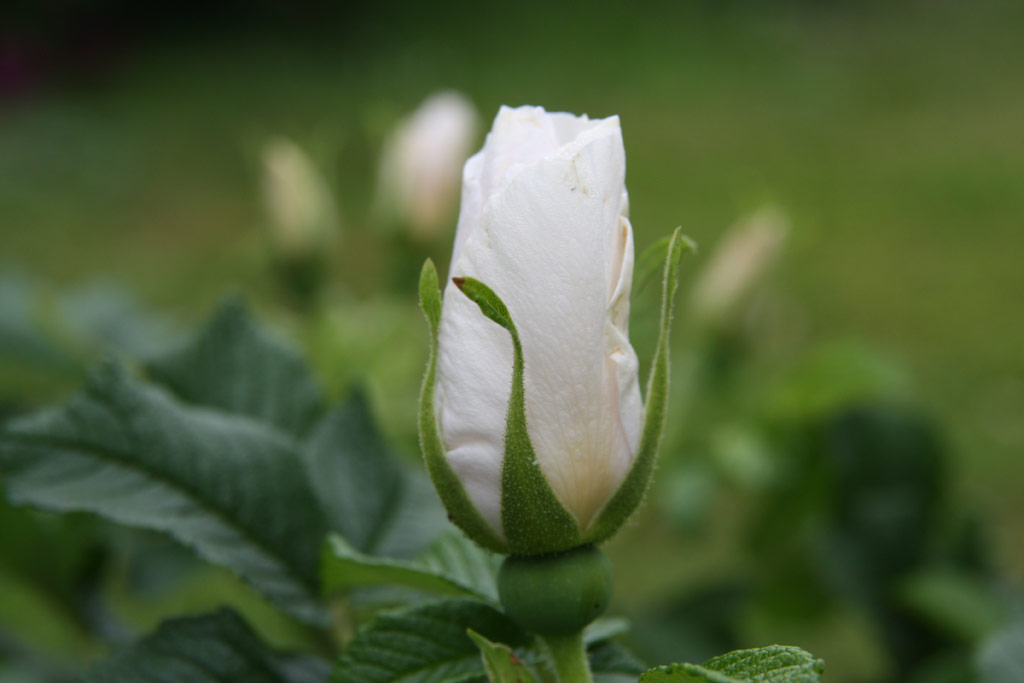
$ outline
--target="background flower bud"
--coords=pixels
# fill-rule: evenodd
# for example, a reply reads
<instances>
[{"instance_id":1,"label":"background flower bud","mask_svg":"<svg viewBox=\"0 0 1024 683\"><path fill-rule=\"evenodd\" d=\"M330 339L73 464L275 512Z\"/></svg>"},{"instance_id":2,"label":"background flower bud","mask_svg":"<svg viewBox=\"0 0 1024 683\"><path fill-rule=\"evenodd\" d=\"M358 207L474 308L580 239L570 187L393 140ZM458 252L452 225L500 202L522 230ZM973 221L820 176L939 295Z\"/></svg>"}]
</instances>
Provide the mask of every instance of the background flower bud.
<instances>
[{"instance_id":1,"label":"background flower bud","mask_svg":"<svg viewBox=\"0 0 1024 683\"><path fill-rule=\"evenodd\" d=\"M479 117L471 102L459 92L447 91L429 96L417 110L399 123L385 144L381 159L378 194L378 202L384 212L405 223L416 238L429 238L441 231L453 215L458 192L461 169L471 151L479 126Z\"/></svg>"},{"instance_id":2,"label":"background flower bud","mask_svg":"<svg viewBox=\"0 0 1024 683\"><path fill-rule=\"evenodd\" d=\"M644 416L637 377L637 359L628 338L629 299L633 266L632 230L626 214L625 157L618 117L595 120L563 113L547 113L540 107L501 108L482 150L466 163L460 212L449 281L445 288L440 322L434 410L449 464L476 510L499 537L503 537L503 498L516 493L502 490L502 473L514 348L508 331L491 320L451 282L451 278L473 278L486 283L507 307L523 348L526 422L537 462L552 491L583 531L623 481L635 456Z\"/></svg>"},{"instance_id":3,"label":"background flower bud","mask_svg":"<svg viewBox=\"0 0 1024 683\"><path fill-rule=\"evenodd\" d=\"M266 143L263 150L264 183L263 190L269 220L270 234L277 256L286 260L300 260L315 256L325 245L336 237L338 230L338 217L333 198L327 184L307 154L294 142L285 138L276 138Z\"/></svg>"},{"instance_id":4,"label":"background flower bud","mask_svg":"<svg viewBox=\"0 0 1024 683\"><path fill-rule=\"evenodd\" d=\"M728 317L758 283L775 262L782 251L789 228L789 221L784 213L774 207L765 207L743 219L729 229L719 242L706 266L695 281L692 291L692 308L698 318L712 324L718 324Z\"/></svg>"}]
</instances>

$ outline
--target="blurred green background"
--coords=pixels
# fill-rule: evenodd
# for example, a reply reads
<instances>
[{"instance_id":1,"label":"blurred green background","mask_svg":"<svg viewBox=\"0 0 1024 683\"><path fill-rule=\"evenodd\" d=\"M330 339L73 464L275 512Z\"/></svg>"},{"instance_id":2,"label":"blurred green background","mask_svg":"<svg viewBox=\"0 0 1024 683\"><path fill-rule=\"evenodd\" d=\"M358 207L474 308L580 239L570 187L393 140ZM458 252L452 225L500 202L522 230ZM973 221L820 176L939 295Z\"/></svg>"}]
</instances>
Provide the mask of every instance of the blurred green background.
<instances>
[{"instance_id":1,"label":"blurred green background","mask_svg":"<svg viewBox=\"0 0 1024 683\"><path fill-rule=\"evenodd\" d=\"M484 8L478 3L406 4L229 3L138 6L95 1L13 6L0 30L0 269L55 292L73 291L96 279L118 283L181 325L197 321L228 291L240 291L308 343L325 380L339 394L364 374L387 433L414 453L413 405L426 354L427 335L415 308L415 278L425 255L446 267L451 233L426 244L397 240L373 228L370 209L380 145L393 125L435 90L453 88L468 94L487 123L502 103L621 118L627 151L631 213L638 253L679 224L702 248L687 268L696 273L728 225L768 202L787 213L793 226L782 258L765 285L771 322L747 336L742 377L709 408L687 393L687 360L703 342L681 315L674 405L691 417L670 425L664 479L686 478L687 424L699 431L702 409L725 415L778 411L780 388L824 356L814 392L845 391L845 372L858 363L871 365L869 388L850 388L854 398L884 398L912 404L935 421L949 457L950 498L983 518L996 572L1015 585L1024 579L1024 317L1024 48L1024 5L1018 2L874 2L528 3ZM307 149L328 178L343 220L328 279L337 309L311 334L278 304L268 265L259 153L266 138L286 134ZM658 558L632 552L671 535L655 504L616 545L620 605L660 602L672 587L698 584L738 561L733 517L743 490L733 490L708 514L715 519ZM67 375L43 380L19 361L0 372L0 401L20 410L60 396L78 383ZM855 617L802 644L830 661L853 662L864 648ZM634 336L642 359L650 354L654 293L644 290L635 305ZM863 664L860 680L869 680L879 664Z\"/></svg>"}]
</instances>

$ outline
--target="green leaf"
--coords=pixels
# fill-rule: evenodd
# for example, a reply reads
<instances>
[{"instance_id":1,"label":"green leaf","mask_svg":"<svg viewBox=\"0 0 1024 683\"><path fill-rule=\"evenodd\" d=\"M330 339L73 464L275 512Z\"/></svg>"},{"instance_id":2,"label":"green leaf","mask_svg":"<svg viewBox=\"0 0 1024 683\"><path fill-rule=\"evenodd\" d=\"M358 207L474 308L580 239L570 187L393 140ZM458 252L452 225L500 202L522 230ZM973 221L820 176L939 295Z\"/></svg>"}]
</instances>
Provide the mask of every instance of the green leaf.
<instances>
[{"instance_id":1,"label":"green leaf","mask_svg":"<svg viewBox=\"0 0 1024 683\"><path fill-rule=\"evenodd\" d=\"M326 666L314 660L285 657L268 648L235 612L224 609L212 614L166 621L152 634L127 649L92 668L83 679L83 683L213 683L311 683L324 680Z\"/></svg>"},{"instance_id":2,"label":"green leaf","mask_svg":"<svg viewBox=\"0 0 1024 683\"><path fill-rule=\"evenodd\" d=\"M0 367L29 365L40 370L48 370L55 373L69 373L77 369L77 362L43 324L42 305L43 297L35 281L17 272L0 272Z\"/></svg>"},{"instance_id":3,"label":"green leaf","mask_svg":"<svg viewBox=\"0 0 1024 683\"><path fill-rule=\"evenodd\" d=\"M1024 679L1024 620L1020 620L998 632L983 643L976 656L976 667L978 674L978 683L1018 683Z\"/></svg>"},{"instance_id":4,"label":"green leaf","mask_svg":"<svg viewBox=\"0 0 1024 683\"><path fill-rule=\"evenodd\" d=\"M606 641L629 632L631 627L629 620L621 617L601 617L592 622L584 629L583 638L585 644L590 645Z\"/></svg>"},{"instance_id":5,"label":"green leaf","mask_svg":"<svg viewBox=\"0 0 1024 683\"><path fill-rule=\"evenodd\" d=\"M19 647L53 662L79 661L94 655L100 645L88 632L84 606L92 598L97 565L102 566L102 553L94 520L78 517L42 515L26 508L14 508L0 500L0 593L0 632Z\"/></svg>"},{"instance_id":6,"label":"green leaf","mask_svg":"<svg viewBox=\"0 0 1024 683\"><path fill-rule=\"evenodd\" d=\"M403 483L399 490L399 497L394 511L379 543L375 546L374 551L377 555L405 558L414 557L420 554L443 533L453 531L452 526L429 477L420 469L403 468Z\"/></svg>"},{"instance_id":7,"label":"green leaf","mask_svg":"<svg viewBox=\"0 0 1024 683\"><path fill-rule=\"evenodd\" d=\"M0 270L0 397L21 404L38 396L50 396L78 384L88 364L104 356L136 357L163 347L178 336L176 328L169 321L145 308L131 292L110 282L91 282L58 295L52 288L18 272Z\"/></svg>"},{"instance_id":8,"label":"green leaf","mask_svg":"<svg viewBox=\"0 0 1024 683\"><path fill-rule=\"evenodd\" d=\"M823 661L796 647L774 645L767 647L736 651L710 659L701 666L690 664L673 664L650 669L641 676L640 683L816 683L820 680L824 665Z\"/></svg>"},{"instance_id":9,"label":"green leaf","mask_svg":"<svg viewBox=\"0 0 1024 683\"><path fill-rule=\"evenodd\" d=\"M302 435L321 411L323 401L320 389L300 355L290 346L258 326L240 301L234 298L226 300L203 328L178 349L148 362L147 369L152 377L169 388L184 401L254 418L293 434Z\"/></svg>"},{"instance_id":10,"label":"green leaf","mask_svg":"<svg viewBox=\"0 0 1024 683\"><path fill-rule=\"evenodd\" d=\"M462 535L457 533L448 533L437 539L417 561L434 572L447 577L461 585L470 588L476 595L493 600L497 600L496 574L502 558L475 545Z\"/></svg>"},{"instance_id":11,"label":"green leaf","mask_svg":"<svg viewBox=\"0 0 1024 683\"><path fill-rule=\"evenodd\" d=\"M376 430L367 402L361 393L355 393L347 403L325 416L312 432L304 450L311 484L332 528L340 532L353 547L364 552L375 552L383 537L399 502L403 481L402 469Z\"/></svg>"},{"instance_id":12,"label":"green leaf","mask_svg":"<svg viewBox=\"0 0 1024 683\"><path fill-rule=\"evenodd\" d=\"M536 683L537 679L523 661L506 645L493 642L470 629L468 635L480 650L487 675L491 683Z\"/></svg>"},{"instance_id":13,"label":"green leaf","mask_svg":"<svg viewBox=\"0 0 1024 683\"><path fill-rule=\"evenodd\" d=\"M427 319L430 330L431 346L427 369L421 389L419 409L419 434L426 465L432 481L453 523L465 532L475 542L492 551L506 554L509 550L509 545L501 539L481 516L469 499L461 482L448 463L444 446L439 435L434 406L438 344L438 335L441 313L441 300L436 269L429 258L423 265L419 286L420 303Z\"/></svg>"},{"instance_id":14,"label":"green leaf","mask_svg":"<svg viewBox=\"0 0 1024 683\"><path fill-rule=\"evenodd\" d=\"M17 271L0 270L0 422L13 413L43 397L51 396L80 381L81 365L74 352L56 332L50 313L47 294L34 280Z\"/></svg>"},{"instance_id":15,"label":"green leaf","mask_svg":"<svg viewBox=\"0 0 1024 683\"><path fill-rule=\"evenodd\" d=\"M459 534L448 534L437 540L418 561L404 561L365 555L354 549L341 536L331 535L325 545L321 573L324 593L330 593L359 586L376 585L395 585L436 594L496 601L495 575L497 562L496 557L479 548Z\"/></svg>"},{"instance_id":16,"label":"green leaf","mask_svg":"<svg viewBox=\"0 0 1024 683\"><path fill-rule=\"evenodd\" d=\"M107 353L139 358L165 348L180 338L179 332L170 321L146 308L131 291L111 282L93 281L60 296L54 314L60 323L91 358L96 359Z\"/></svg>"},{"instance_id":17,"label":"green leaf","mask_svg":"<svg viewBox=\"0 0 1024 683\"><path fill-rule=\"evenodd\" d=\"M232 570L290 614L308 623L325 623L317 585L318 550L326 527L306 480L296 444L284 434L247 419L183 405L163 391L134 378L120 366L105 363L89 376L84 390L59 409L41 412L9 423L0 435L0 465L11 501L59 511L89 511L121 524L166 532L193 549L204 559Z\"/></svg>"},{"instance_id":18,"label":"green leaf","mask_svg":"<svg viewBox=\"0 0 1024 683\"><path fill-rule=\"evenodd\" d=\"M588 657L591 670L597 680L614 676L627 676L634 683L647 667L631 652L625 647L616 642L605 640L594 644L588 647Z\"/></svg>"},{"instance_id":19,"label":"green leaf","mask_svg":"<svg viewBox=\"0 0 1024 683\"><path fill-rule=\"evenodd\" d=\"M623 646L613 642L606 641L588 647L588 658L594 683L636 683L639 676L647 668L628 650ZM542 654L535 648L520 648L514 651L519 659L541 673L542 680L550 680L554 673L545 676L543 672L547 668L546 654ZM444 683L488 683L488 675L482 670L453 678L446 678Z\"/></svg>"},{"instance_id":20,"label":"green leaf","mask_svg":"<svg viewBox=\"0 0 1024 683\"><path fill-rule=\"evenodd\" d=\"M56 601L39 586L32 583L27 577L13 573L7 568L0 565L0 627L0 641L12 641L18 649L55 662L81 662L100 651L100 644L91 638L85 627L65 605ZM5 548L3 553L8 554L10 550Z\"/></svg>"},{"instance_id":21,"label":"green leaf","mask_svg":"<svg viewBox=\"0 0 1024 683\"><path fill-rule=\"evenodd\" d=\"M370 622L359 629L355 638L341 656L332 674L331 683L389 683L400 680L406 683L442 681L483 674L483 667L478 648L466 633L470 629L493 641L505 643L514 648L529 644L531 637L495 608L475 600L447 600L416 605L379 614Z\"/></svg>"},{"instance_id":22,"label":"green leaf","mask_svg":"<svg viewBox=\"0 0 1024 683\"><path fill-rule=\"evenodd\" d=\"M505 446L502 469L501 518L504 533L513 555L533 555L564 551L580 545L580 529L573 515L562 505L548 483L536 458L526 423L523 352L518 333L505 304L487 285L473 278L466 277L453 280L457 287L471 300L477 304L484 315L507 330L511 336L513 347L513 368L506 423Z\"/></svg>"},{"instance_id":23,"label":"green leaf","mask_svg":"<svg viewBox=\"0 0 1024 683\"><path fill-rule=\"evenodd\" d=\"M659 337L646 390L645 421L636 455L629 472L617 491L602 509L585 534L584 542L599 543L613 535L629 517L643 499L649 486L663 429L667 407L669 388L669 340L672 323L675 296L678 286L678 272L681 259L686 252L696 250L696 245L677 228L673 233L668 249L664 270Z\"/></svg>"},{"instance_id":24,"label":"green leaf","mask_svg":"<svg viewBox=\"0 0 1024 683\"><path fill-rule=\"evenodd\" d=\"M898 590L901 601L943 631L968 643L973 643L990 634L1004 623L1007 616L1005 606L996 593L976 576L950 569L931 568L917 572L901 581Z\"/></svg>"},{"instance_id":25,"label":"green leaf","mask_svg":"<svg viewBox=\"0 0 1024 683\"><path fill-rule=\"evenodd\" d=\"M532 666L540 665L542 657L534 639L493 607L477 601L467 600L447 600L417 605L381 614L361 629L347 651L341 657L332 677L332 683L371 683L400 680L409 683L417 681L444 681L448 683L480 683L488 681L478 649L465 634L468 628L490 641L507 645L523 663ZM645 668L624 648L608 640L590 645L588 653L595 680L609 683L627 675L634 681ZM604 631L608 633L622 624L611 622Z\"/></svg>"},{"instance_id":26,"label":"green leaf","mask_svg":"<svg viewBox=\"0 0 1024 683\"><path fill-rule=\"evenodd\" d=\"M434 490L425 474L419 468L413 469L403 465L380 435L364 395L357 390L348 401L325 416L312 431L303 451L311 485L332 529L341 533L347 541L358 550L369 554L409 558L419 554L450 525Z\"/></svg>"}]
</instances>

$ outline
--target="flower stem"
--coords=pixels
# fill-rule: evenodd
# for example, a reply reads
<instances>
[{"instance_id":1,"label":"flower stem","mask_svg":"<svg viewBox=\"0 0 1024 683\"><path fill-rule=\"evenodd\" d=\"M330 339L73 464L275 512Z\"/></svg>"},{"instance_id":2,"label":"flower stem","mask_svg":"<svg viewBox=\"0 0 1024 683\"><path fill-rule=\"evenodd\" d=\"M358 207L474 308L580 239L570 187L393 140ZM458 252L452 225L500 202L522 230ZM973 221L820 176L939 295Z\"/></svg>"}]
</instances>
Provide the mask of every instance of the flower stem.
<instances>
[{"instance_id":1,"label":"flower stem","mask_svg":"<svg viewBox=\"0 0 1024 683\"><path fill-rule=\"evenodd\" d=\"M546 636L542 638L549 649L559 683L592 683L592 678L581 631L565 636Z\"/></svg>"}]
</instances>

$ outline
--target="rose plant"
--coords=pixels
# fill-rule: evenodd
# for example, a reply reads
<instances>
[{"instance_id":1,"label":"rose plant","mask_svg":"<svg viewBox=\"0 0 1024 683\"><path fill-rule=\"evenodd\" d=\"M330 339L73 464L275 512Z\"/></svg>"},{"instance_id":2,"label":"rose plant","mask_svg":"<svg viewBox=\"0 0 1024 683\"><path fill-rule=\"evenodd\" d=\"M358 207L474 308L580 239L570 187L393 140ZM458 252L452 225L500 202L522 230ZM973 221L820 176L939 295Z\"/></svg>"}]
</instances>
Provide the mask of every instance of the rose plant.
<instances>
[{"instance_id":1,"label":"rose plant","mask_svg":"<svg viewBox=\"0 0 1024 683\"><path fill-rule=\"evenodd\" d=\"M498 589L505 611L522 626L544 637L559 681L590 681L582 629L604 611L613 588L610 562L595 546L616 532L641 501L649 484L667 406L669 333L680 257L692 245L677 229L669 241L663 284L660 333L644 405L639 390L637 357L629 341L628 325L634 258L625 179L625 154L618 117L595 120L533 107L501 108L482 150L467 162L449 280L440 299L436 272L429 260L422 271L420 296L435 341L421 396L420 431L427 467L452 521L482 547L508 555L499 572Z\"/></svg>"},{"instance_id":2,"label":"rose plant","mask_svg":"<svg viewBox=\"0 0 1024 683\"><path fill-rule=\"evenodd\" d=\"M680 258L692 245L677 229L667 242L658 338L644 398L627 329L633 262L621 129L617 117L595 120L525 107L500 111L483 150L465 165L461 211L450 271L442 294L436 270L428 260L420 276L420 300L429 324L432 349L421 393L419 427L426 468L439 496L434 496L422 471L403 462L380 434L361 391L333 406L297 350L264 327L238 301L229 301L194 336L158 354L104 361L91 372L81 392L59 406L6 421L0 430L0 470L10 502L59 513L86 512L121 526L163 534L191 550L200 561L227 570L267 603L241 614L233 606L253 603L225 598L233 607L168 620L129 646L110 637L125 631L114 608L97 598L66 607L69 631L86 640L78 660L54 663L45 680L201 682L364 683L403 681L586 683L597 678L662 683L811 682L819 680L822 663L802 650L778 646L734 652L705 662L648 668L613 639L627 628L621 620L600 618L612 591L612 565L597 546L614 534L640 503L648 487L667 407L669 333ZM288 625L287 649L250 624L248 615L269 612ZM99 651L109 656L80 670Z\"/></svg>"},{"instance_id":3,"label":"rose plant","mask_svg":"<svg viewBox=\"0 0 1024 683\"><path fill-rule=\"evenodd\" d=\"M633 242L625 184L625 156L617 117L597 121L527 107L501 110L482 150L466 163L462 206L437 334L437 379L432 405L446 457L440 462L426 435L428 464L436 482L455 475L471 507L463 506L449 495L445 502L454 519L476 542L503 553L532 554L561 551L603 539L622 522L622 507L603 513L636 461L644 415L637 378L638 360L628 338L629 299L633 272ZM513 390L522 406L508 407Z\"/></svg>"}]
</instances>

